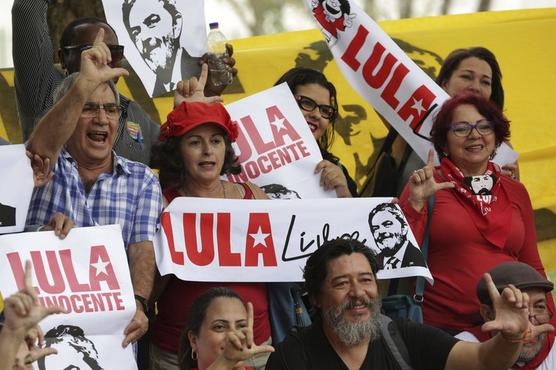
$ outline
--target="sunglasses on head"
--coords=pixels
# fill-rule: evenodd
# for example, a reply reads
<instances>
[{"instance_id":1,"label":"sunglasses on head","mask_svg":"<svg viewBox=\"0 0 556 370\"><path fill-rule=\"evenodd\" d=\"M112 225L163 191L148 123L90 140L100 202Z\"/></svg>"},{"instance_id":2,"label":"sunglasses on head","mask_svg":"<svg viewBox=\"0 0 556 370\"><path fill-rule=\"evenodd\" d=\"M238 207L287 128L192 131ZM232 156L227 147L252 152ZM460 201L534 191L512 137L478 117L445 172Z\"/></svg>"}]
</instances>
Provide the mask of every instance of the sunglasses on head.
<instances>
[{"instance_id":1,"label":"sunglasses on head","mask_svg":"<svg viewBox=\"0 0 556 370\"><path fill-rule=\"evenodd\" d=\"M111 59L112 57L111 65L119 63L123 59L124 55L124 45L107 45L111 53ZM62 49L65 54L69 56L72 53L78 52L79 56L83 51L90 49L94 46L90 44L85 44L83 45L66 46L62 48Z\"/></svg>"}]
</instances>

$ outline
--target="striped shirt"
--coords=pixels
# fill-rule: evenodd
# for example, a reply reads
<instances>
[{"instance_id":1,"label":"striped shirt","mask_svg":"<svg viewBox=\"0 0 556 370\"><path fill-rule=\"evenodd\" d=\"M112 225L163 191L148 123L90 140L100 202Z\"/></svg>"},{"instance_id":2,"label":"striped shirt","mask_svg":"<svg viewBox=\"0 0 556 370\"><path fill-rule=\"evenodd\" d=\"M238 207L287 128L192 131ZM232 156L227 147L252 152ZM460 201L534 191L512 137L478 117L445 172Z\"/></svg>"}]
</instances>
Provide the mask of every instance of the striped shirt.
<instances>
[{"instance_id":1,"label":"striped shirt","mask_svg":"<svg viewBox=\"0 0 556 370\"><path fill-rule=\"evenodd\" d=\"M113 153L113 171L109 173L103 173L99 176L87 195L79 175L77 163L64 148L60 154L54 170L54 175L51 181L44 186L34 190L26 222L27 225L46 225L57 211L66 215L79 227L114 224L120 224L126 248L131 244L143 241L152 241L156 231L162 209L162 198L160 186L157 178L151 170L144 164L127 160Z\"/></svg>"}]
</instances>

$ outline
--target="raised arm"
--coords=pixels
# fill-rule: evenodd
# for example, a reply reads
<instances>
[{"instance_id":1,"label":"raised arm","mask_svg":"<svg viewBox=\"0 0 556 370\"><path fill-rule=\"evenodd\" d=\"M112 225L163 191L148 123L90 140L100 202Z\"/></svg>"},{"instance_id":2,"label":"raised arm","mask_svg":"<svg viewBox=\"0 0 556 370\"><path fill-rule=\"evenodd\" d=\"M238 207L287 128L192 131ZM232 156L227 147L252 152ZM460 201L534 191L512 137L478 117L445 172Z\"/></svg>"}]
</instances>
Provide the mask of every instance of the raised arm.
<instances>
[{"instance_id":1,"label":"raised arm","mask_svg":"<svg viewBox=\"0 0 556 370\"><path fill-rule=\"evenodd\" d=\"M499 333L487 341L482 343L458 342L452 349L449 354L445 369L450 370L476 369L481 370L507 370L515 363L521 350L522 344L544 332L551 331L555 329L551 324L535 325L530 324L528 306L529 298L527 294L522 292L513 285L509 285L499 294L488 272L484 276L495 312L495 319L487 322L482 326L482 331Z\"/></svg>"},{"instance_id":2,"label":"raised arm","mask_svg":"<svg viewBox=\"0 0 556 370\"><path fill-rule=\"evenodd\" d=\"M84 105L89 97L99 85L118 76L127 75L127 71L122 68L111 68L108 63L112 60L109 49L103 41L104 30L100 29L96 37L94 46L81 54L81 71L68 91L46 114L39 122L30 137L27 146L29 152L49 159L51 163L56 163L59 151L73 133L80 117Z\"/></svg>"},{"instance_id":3,"label":"raised arm","mask_svg":"<svg viewBox=\"0 0 556 370\"><path fill-rule=\"evenodd\" d=\"M52 106L52 92L62 78L61 73L53 65L53 49L47 22L47 13L49 1L45 0L15 0L12 9L13 60L15 85L19 122L22 127L24 139L28 139L37 120L47 110Z\"/></svg>"}]
</instances>

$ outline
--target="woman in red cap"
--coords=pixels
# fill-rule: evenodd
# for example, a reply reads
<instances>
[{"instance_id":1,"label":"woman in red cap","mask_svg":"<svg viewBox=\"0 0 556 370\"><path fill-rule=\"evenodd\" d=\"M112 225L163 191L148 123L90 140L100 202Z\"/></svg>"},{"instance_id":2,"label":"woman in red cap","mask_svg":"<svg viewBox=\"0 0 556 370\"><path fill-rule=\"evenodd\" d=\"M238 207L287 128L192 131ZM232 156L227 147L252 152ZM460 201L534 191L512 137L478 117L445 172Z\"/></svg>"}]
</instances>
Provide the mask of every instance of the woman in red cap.
<instances>
[{"instance_id":1,"label":"woman in red cap","mask_svg":"<svg viewBox=\"0 0 556 370\"><path fill-rule=\"evenodd\" d=\"M267 199L266 194L258 187L250 183L234 183L220 179L223 174L236 174L240 172L238 160L231 145L238 137L238 129L221 103L182 102L168 116L167 122L160 129L160 144L153 149L153 166L160 168L159 177L165 199L168 203L179 196L236 199ZM202 293L213 287L224 287L232 289L239 293L243 300L254 304L254 340L257 345L268 343L271 335L266 283L184 282L173 275L166 280L161 296L157 300L158 315L152 328L151 369L178 369L178 353L180 334L186 323L192 302Z\"/></svg>"}]
</instances>

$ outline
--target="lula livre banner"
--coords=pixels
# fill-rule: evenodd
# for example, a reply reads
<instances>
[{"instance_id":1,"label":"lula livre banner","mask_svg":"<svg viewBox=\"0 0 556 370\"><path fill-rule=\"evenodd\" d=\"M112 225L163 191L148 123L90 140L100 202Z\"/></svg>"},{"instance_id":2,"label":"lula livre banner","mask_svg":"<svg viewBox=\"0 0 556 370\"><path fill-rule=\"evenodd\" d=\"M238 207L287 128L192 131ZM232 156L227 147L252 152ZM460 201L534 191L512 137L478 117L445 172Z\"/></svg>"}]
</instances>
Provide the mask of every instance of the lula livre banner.
<instances>
[{"instance_id":1,"label":"lula livre banner","mask_svg":"<svg viewBox=\"0 0 556 370\"><path fill-rule=\"evenodd\" d=\"M354 238L372 248L381 267L376 278L383 279L413 276L424 276L432 284L433 280L409 226L398 205L391 203L391 198L361 198L321 199L317 202L313 199L277 201L271 200L242 200L180 197L173 200L161 215L161 227L154 240L156 260L159 271L163 275L172 273L182 280L195 281L229 281L260 282L302 281L302 270L308 257L326 241L338 238Z\"/></svg>"}]
</instances>

